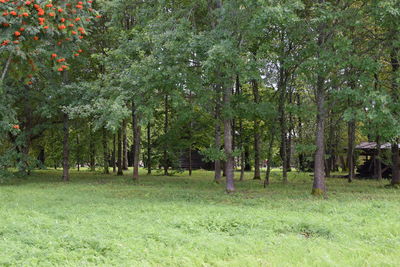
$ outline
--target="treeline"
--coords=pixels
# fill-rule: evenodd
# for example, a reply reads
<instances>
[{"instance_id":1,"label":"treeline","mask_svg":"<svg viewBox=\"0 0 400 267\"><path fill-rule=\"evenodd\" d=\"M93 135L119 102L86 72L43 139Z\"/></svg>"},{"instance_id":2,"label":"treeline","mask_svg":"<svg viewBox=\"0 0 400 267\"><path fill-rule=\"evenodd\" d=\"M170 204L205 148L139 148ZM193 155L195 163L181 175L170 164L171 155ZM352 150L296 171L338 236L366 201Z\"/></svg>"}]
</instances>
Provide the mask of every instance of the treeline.
<instances>
[{"instance_id":1,"label":"treeline","mask_svg":"<svg viewBox=\"0 0 400 267\"><path fill-rule=\"evenodd\" d=\"M240 181L245 170L254 169L254 179L263 179L268 186L271 165L282 166L282 182L288 182L287 174L293 167L302 171L314 171L313 195L325 194L325 178L340 168L348 171L349 182L355 178L355 147L358 141L370 141L379 144L392 143L389 161L392 168L392 185L400 184L399 153L399 98L400 2L389 0L333 0L251 0L149 1L129 0L124 1L84 1L81 5L89 5L101 14L86 30L88 36L79 40L80 51L66 66L56 69L49 41L52 37L39 36L44 40L42 46L24 45L17 49L10 42L0 47L2 66L0 164L3 173L16 166L22 174L41 165L58 168L62 161L64 181L69 180L69 167L86 164L93 169L100 164L106 174L111 167L119 176L131 164L134 168L132 179L139 179L139 168L142 163L147 170L160 169L166 175L179 168L179 158L184 154L190 158L193 151L197 151L214 164L216 183L226 176L226 192L234 192L234 170L240 170ZM54 47L60 53L73 53L69 46ZM6 30L7 16L3 16L0 28ZM31 60L35 60L35 69L26 81L32 65ZM383 153L378 149L377 159L383 160ZM377 170L376 178L382 179L382 170ZM260 171L267 161L266 174ZM53 5L66 5L57 0ZM33 24L27 32L36 30Z\"/></svg>"}]
</instances>

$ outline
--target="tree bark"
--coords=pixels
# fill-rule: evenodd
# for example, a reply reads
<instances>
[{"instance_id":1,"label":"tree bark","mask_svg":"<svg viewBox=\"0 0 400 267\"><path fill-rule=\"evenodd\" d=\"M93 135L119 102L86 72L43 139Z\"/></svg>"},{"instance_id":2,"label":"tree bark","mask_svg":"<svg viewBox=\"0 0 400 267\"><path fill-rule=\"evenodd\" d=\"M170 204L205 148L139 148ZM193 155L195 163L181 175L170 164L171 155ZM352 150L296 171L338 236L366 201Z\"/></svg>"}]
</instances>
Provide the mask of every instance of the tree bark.
<instances>
[{"instance_id":1,"label":"tree bark","mask_svg":"<svg viewBox=\"0 0 400 267\"><path fill-rule=\"evenodd\" d=\"M113 134L113 146L112 157L112 161L113 173L117 172L116 171L116 134Z\"/></svg>"},{"instance_id":2,"label":"tree bark","mask_svg":"<svg viewBox=\"0 0 400 267\"><path fill-rule=\"evenodd\" d=\"M399 49L395 47L394 47L391 52L391 56L392 78L391 76L392 82L392 90L393 100L396 104L399 100L399 86L397 81L398 77L399 64L398 57ZM399 149L398 145L400 140L397 137L396 140L392 145L392 177L391 184L394 185L399 185L400 183L400 169L399 162L400 164L399 154ZM398 33L395 29L393 33L394 35L392 36L397 36ZM394 112L397 113L399 112Z\"/></svg>"},{"instance_id":3,"label":"tree bark","mask_svg":"<svg viewBox=\"0 0 400 267\"><path fill-rule=\"evenodd\" d=\"M276 131L273 125L271 128L271 137L268 149L267 158L267 163L266 174L264 184L264 188L270 184L270 176L271 168L272 156L274 140L275 140Z\"/></svg>"},{"instance_id":4,"label":"tree bark","mask_svg":"<svg viewBox=\"0 0 400 267\"><path fill-rule=\"evenodd\" d=\"M2 74L0 78L0 85L4 80L5 78L7 73L12 60L12 53L10 53L10 54L3 69Z\"/></svg>"},{"instance_id":5,"label":"tree bark","mask_svg":"<svg viewBox=\"0 0 400 267\"><path fill-rule=\"evenodd\" d=\"M314 160L314 179L312 191L312 195L322 195L326 193L325 178L324 160L325 154L325 138L324 134L325 130L325 118L326 114L325 105L325 79L324 74L318 73L315 93L317 105L316 130L316 137L315 141L316 149ZM321 55L322 50L324 49L324 45L326 41L325 33L325 29L326 25L322 24L317 29L318 33L317 46L318 50L317 55L317 60L322 60ZM325 3L325 0L319 0L320 5L321 4ZM316 70L320 72L323 70ZM321 65L320 68L324 68Z\"/></svg>"},{"instance_id":6,"label":"tree bark","mask_svg":"<svg viewBox=\"0 0 400 267\"><path fill-rule=\"evenodd\" d=\"M96 161L95 163L96 149L94 139L94 135L91 124L89 128L90 133L89 142L89 149L90 165L90 169L91 171L95 171L96 165L95 167Z\"/></svg>"},{"instance_id":7,"label":"tree bark","mask_svg":"<svg viewBox=\"0 0 400 267\"><path fill-rule=\"evenodd\" d=\"M147 174L151 174L151 128L150 121L147 125Z\"/></svg>"},{"instance_id":8,"label":"tree bark","mask_svg":"<svg viewBox=\"0 0 400 267\"><path fill-rule=\"evenodd\" d=\"M226 159L225 163L226 177L226 190L229 194L235 191L234 182L234 162L232 146L232 124L231 118L225 116L223 120L224 122L224 150ZM230 108L231 96L232 93L230 88L223 88L223 102L225 110Z\"/></svg>"},{"instance_id":9,"label":"tree bark","mask_svg":"<svg viewBox=\"0 0 400 267\"><path fill-rule=\"evenodd\" d=\"M289 111L288 114L289 124L287 128L287 135L286 142L287 140L286 149L287 149L286 156L287 164L286 162L287 171L290 172L291 172L291 166L292 146L292 141L293 121L293 115L291 111ZM292 104L293 102L293 93L291 88L289 91L288 100L289 100L289 104Z\"/></svg>"},{"instance_id":10,"label":"tree bark","mask_svg":"<svg viewBox=\"0 0 400 267\"><path fill-rule=\"evenodd\" d=\"M260 126L259 128L260 123L258 119L254 119L254 156L255 162L254 175L253 179L258 180L262 179L261 178L260 165L260 138L261 140L260 133ZM254 102L256 105L260 103L260 96L259 91L258 84L256 80L252 80L252 86L254 98Z\"/></svg>"},{"instance_id":11,"label":"tree bark","mask_svg":"<svg viewBox=\"0 0 400 267\"><path fill-rule=\"evenodd\" d=\"M108 144L107 140L108 136L107 133L107 129L103 127L102 129L102 133L103 153L103 165L104 171L103 169L104 174L109 174L109 157Z\"/></svg>"},{"instance_id":12,"label":"tree bark","mask_svg":"<svg viewBox=\"0 0 400 267\"><path fill-rule=\"evenodd\" d=\"M125 120L124 119L122 127L123 141L123 167L122 165L123 170L128 170L128 148L127 131L127 121Z\"/></svg>"},{"instance_id":13,"label":"tree bark","mask_svg":"<svg viewBox=\"0 0 400 267\"><path fill-rule=\"evenodd\" d=\"M239 118L239 144L238 144L241 151L240 158L240 181L242 181L244 180L245 162L244 147L243 145L244 141L243 134L244 134L243 127L243 122L242 118ZM236 85L235 83L236 89L236 95L240 96L242 94L241 90L241 86L240 79L239 75L236 75Z\"/></svg>"},{"instance_id":14,"label":"tree bark","mask_svg":"<svg viewBox=\"0 0 400 267\"><path fill-rule=\"evenodd\" d=\"M381 154L381 147L380 136L378 136L376 140L377 146L377 150L376 163L377 177L378 181L382 181L382 171Z\"/></svg>"},{"instance_id":15,"label":"tree bark","mask_svg":"<svg viewBox=\"0 0 400 267\"><path fill-rule=\"evenodd\" d=\"M164 132L165 136L168 132L169 122L169 116L168 95L165 95L165 109ZM169 164L168 155L167 151L166 144L164 144L163 159L164 163L163 161L164 175L167 176L168 174Z\"/></svg>"},{"instance_id":16,"label":"tree bark","mask_svg":"<svg viewBox=\"0 0 400 267\"><path fill-rule=\"evenodd\" d=\"M354 160L355 140L355 132L356 124L354 119L352 119L348 124L348 153L347 157L348 161L348 167L349 171L348 178L348 182L350 183L354 180L355 176L355 165Z\"/></svg>"},{"instance_id":17,"label":"tree bark","mask_svg":"<svg viewBox=\"0 0 400 267\"><path fill-rule=\"evenodd\" d=\"M134 147L133 168L133 179L135 180L139 180L139 165L140 153L141 133L141 127L139 123L139 117L136 110L133 101L132 104L132 121L133 127L134 143Z\"/></svg>"},{"instance_id":18,"label":"tree bark","mask_svg":"<svg viewBox=\"0 0 400 267\"><path fill-rule=\"evenodd\" d=\"M63 116L63 172L62 179L65 183L66 182L70 180L69 171L69 123L68 114L64 113Z\"/></svg>"},{"instance_id":19,"label":"tree bark","mask_svg":"<svg viewBox=\"0 0 400 267\"><path fill-rule=\"evenodd\" d=\"M246 138L245 140L244 149L244 155L245 167L245 171L251 171L250 156L249 140L248 139L250 138Z\"/></svg>"},{"instance_id":20,"label":"tree bark","mask_svg":"<svg viewBox=\"0 0 400 267\"><path fill-rule=\"evenodd\" d=\"M325 101L324 78L320 75L318 75L317 82L316 94L317 102L317 117L316 121L317 125L316 130L316 139L315 143L317 147L314 160L314 180L313 185L312 194L317 195L322 195L326 192L325 181L325 170L324 166L325 146L324 134L325 126Z\"/></svg>"},{"instance_id":21,"label":"tree bark","mask_svg":"<svg viewBox=\"0 0 400 267\"><path fill-rule=\"evenodd\" d=\"M77 167L78 172L80 171L80 167L81 163L80 155L81 151L80 150L80 145L79 134L78 132L76 139L77 150L76 151Z\"/></svg>"},{"instance_id":22,"label":"tree bark","mask_svg":"<svg viewBox=\"0 0 400 267\"><path fill-rule=\"evenodd\" d=\"M300 115L298 117L298 143L302 143L303 141L303 128L302 119ZM305 161L305 157L304 153L300 152L299 154L298 152L299 170L301 171L305 171L306 167ZM301 106L301 99L300 94L297 94L297 107L300 108Z\"/></svg>"},{"instance_id":23,"label":"tree bark","mask_svg":"<svg viewBox=\"0 0 400 267\"><path fill-rule=\"evenodd\" d=\"M151 126L150 121L147 125L147 174L150 175L152 170L151 157Z\"/></svg>"},{"instance_id":24,"label":"tree bark","mask_svg":"<svg viewBox=\"0 0 400 267\"><path fill-rule=\"evenodd\" d=\"M280 151L282 164L282 175L283 183L287 183L288 181L287 173L288 169L287 162L287 135L285 110L286 92L286 80L284 76L285 74L283 67L281 66L279 70L279 76L278 89L280 93L279 102L279 117L281 128L280 126L281 147Z\"/></svg>"},{"instance_id":25,"label":"tree bark","mask_svg":"<svg viewBox=\"0 0 400 267\"><path fill-rule=\"evenodd\" d=\"M392 176L391 185L399 185L400 183L400 168L399 164L400 164L399 152L399 148L398 144L399 142L397 139L396 142L392 144Z\"/></svg>"},{"instance_id":26,"label":"tree bark","mask_svg":"<svg viewBox=\"0 0 400 267\"><path fill-rule=\"evenodd\" d=\"M117 150L117 169L118 167L117 174L118 176L122 176L123 175L123 171L122 154L122 143L123 135L121 127L118 131Z\"/></svg>"},{"instance_id":27,"label":"tree bark","mask_svg":"<svg viewBox=\"0 0 400 267\"><path fill-rule=\"evenodd\" d=\"M219 87L215 90L217 90L216 104L215 109L215 146L218 151L221 149L221 125L220 121L221 111L220 102ZM216 159L214 165L215 165L214 172L214 180L217 184L221 182L221 161L220 159Z\"/></svg>"}]
</instances>

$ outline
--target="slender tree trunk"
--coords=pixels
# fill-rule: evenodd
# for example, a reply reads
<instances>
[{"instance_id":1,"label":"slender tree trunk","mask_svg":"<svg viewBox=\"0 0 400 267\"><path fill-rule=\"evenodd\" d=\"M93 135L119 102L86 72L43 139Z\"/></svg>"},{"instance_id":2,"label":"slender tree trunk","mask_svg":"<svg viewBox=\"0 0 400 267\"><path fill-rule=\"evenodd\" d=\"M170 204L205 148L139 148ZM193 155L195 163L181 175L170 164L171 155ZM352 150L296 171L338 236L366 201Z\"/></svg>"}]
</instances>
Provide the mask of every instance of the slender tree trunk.
<instances>
[{"instance_id":1,"label":"slender tree trunk","mask_svg":"<svg viewBox=\"0 0 400 267\"><path fill-rule=\"evenodd\" d=\"M249 141L247 137L245 142L244 149L244 153L245 167L245 171L251 171L250 156L250 154Z\"/></svg>"},{"instance_id":2,"label":"slender tree trunk","mask_svg":"<svg viewBox=\"0 0 400 267\"><path fill-rule=\"evenodd\" d=\"M128 170L128 148L127 131L127 121L125 120L124 119L122 128L123 140L123 170Z\"/></svg>"},{"instance_id":3,"label":"slender tree trunk","mask_svg":"<svg viewBox=\"0 0 400 267\"><path fill-rule=\"evenodd\" d=\"M189 167L188 172L189 170L189 176L192 176L192 145L193 147L192 140L193 136L192 135L192 128L193 128L192 124L192 120L191 118L189 125L188 136L190 144L189 143L188 153ZM191 92L190 95L190 105L192 105L191 100Z\"/></svg>"},{"instance_id":4,"label":"slender tree trunk","mask_svg":"<svg viewBox=\"0 0 400 267\"><path fill-rule=\"evenodd\" d=\"M302 119L300 115L298 117L298 143L302 143L303 141L303 128ZM301 171L305 171L306 168L305 163L305 158L304 153L300 152L301 153L298 153L299 166L299 170ZM297 94L297 106L300 110L301 106L301 99L300 94Z\"/></svg>"},{"instance_id":5,"label":"slender tree trunk","mask_svg":"<svg viewBox=\"0 0 400 267\"><path fill-rule=\"evenodd\" d=\"M285 74L283 67L280 67L279 73L279 79L278 88L280 93L279 102L279 114L280 114L279 118L281 126L280 128L281 140L281 147L280 151L282 163L282 170L283 182L286 183L288 182L287 173L288 169L287 162L287 140L286 117L285 112L286 90L286 80L284 76Z\"/></svg>"},{"instance_id":6,"label":"slender tree trunk","mask_svg":"<svg viewBox=\"0 0 400 267\"><path fill-rule=\"evenodd\" d=\"M329 124L329 136L327 142L327 151L328 157L326 160L326 167L325 165L326 173L326 177L330 177L331 176L332 166L332 162L331 164L332 158L332 148L334 140L333 136L334 134L334 129L332 116L333 116L332 112L330 117Z\"/></svg>"},{"instance_id":7,"label":"slender tree trunk","mask_svg":"<svg viewBox=\"0 0 400 267\"><path fill-rule=\"evenodd\" d=\"M392 176L391 185L399 185L400 183L400 167L399 148L399 144L398 146L399 140L396 140L396 142L392 144Z\"/></svg>"},{"instance_id":8,"label":"slender tree trunk","mask_svg":"<svg viewBox=\"0 0 400 267\"><path fill-rule=\"evenodd\" d=\"M113 134L113 146L112 157L112 161L113 173L117 172L116 171L116 134Z\"/></svg>"},{"instance_id":9,"label":"slender tree trunk","mask_svg":"<svg viewBox=\"0 0 400 267\"><path fill-rule=\"evenodd\" d=\"M80 167L81 163L80 154L81 153L80 148L81 148L80 145L80 141L79 137L80 138L79 134L77 134L76 141L77 148L76 152L77 166L78 173L80 171Z\"/></svg>"},{"instance_id":10,"label":"slender tree trunk","mask_svg":"<svg viewBox=\"0 0 400 267\"><path fill-rule=\"evenodd\" d=\"M244 142L243 133L244 135L243 126L243 122L242 118L239 118L239 147L241 151L240 158L240 181L244 181L245 161L244 148L243 144ZM236 95L240 96L242 94L241 90L241 86L240 79L239 75L236 75L236 85L235 83L236 89Z\"/></svg>"},{"instance_id":11,"label":"slender tree trunk","mask_svg":"<svg viewBox=\"0 0 400 267\"><path fill-rule=\"evenodd\" d=\"M122 176L123 174L123 162L122 164L123 157L122 152L123 154L122 147L122 143L123 135L121 127L118 131L117 150L117 169L118 167L117 174L118 176Z\"/></svg>"},{"instance_id":12,"label":"slender tree trunk","mask_svg":"<svg viewBox=\"0 0 400 267\"><path fill-rule=\"evenodd\" d=\"M240 181L244 181L244 177L245 171L244 172L245 167L244 152L241 152L241 162L240 177Z\"/></svg>"},{"instance_id":13,"label":"slender tree trunk","mask_svg":"<svg viewBox=\"0 0 400 267\"><path fill-rule=\"evenodd\" d=\"M139 165L140 153L141 133L141 127L139 123L139 117L136 110L133 101L132 104L132 121L133 127L134 143L134 147L133 168L133 179L135 180L139 180Z\"/></svg>"},{"instance_id":14,"label":"slender tree trunk","mask_svg":"<svg viewBox=\"0 0 400 267\"><path fill-rule=\"evenodd\" d=\"M192 176L192 147L190 144L188 153L189 165L189 171L188 169L189 173L189 176Z\"/></svg>"},{"instance_id":15,"label":"slender tree trunk","mask_svg":"<svg viewBox=\"0 0 400 267\"><path fill-rule=\"evenodd\" d=\"M325 146L324 134L325 128L325 101L324 78L319 74L317 82L316 96L317 100L317 117L316 121L317 125L316 130L316 150L314 162L314 180L313 185L312 194L317 195L322 195L326 192L325 183L325 170L324 166Z\"/></svg>"},{"instance_id":16,"label":"slender tree trunk","mask_svg":"<svg viewBox=\"0 0 400 267\"><path fill-rule=\"evenodd\" d=\"M0 85L4 80L5 78L7 73L12 60L12 56L13 56L11 52L10 54L2 71L2 73L0 79Z\"/></svg>"},{"instance_id":17,"label":"slender tree trunk","mask_svg":"<svg viewBox=\"0 0 400 267\"><path fill-rule=\"evenodd\" d=\"M215 114L215 146L218 151L221 149L221 125L220 121L221 111L220 102L219 91L217 93L216 101ZM221 182L221 160L216 158L215 163L215 167L214 180L217 184ZM220 90L219 89L219 86L218 88L216 90Z\"/></svg>"},{"instance_id":18,"label":"slender tree trunk","mask_svg":"<svg viewBox=\"0 0 400 267\"><path fill-rule=\"evenodd\" d=\"M103 153L103 162L104 174L109 174L109 158L108 143L107 141L108 137L107 133L107 129L103 127L102 129L102 133Z\"/></svg>"},{"instance_id":19,"label":"slender tree trunk","mask_svg":"<svg viewBox=\"0 0 400 267\"><path fill-rule=\"evenodd\" d=\"M392 78L392 88L393 101L398 104L399 98L399 94L398 89L399 91L398 78L398 71L400 66L399 64L398 57L399 49L395 47L394 47L391 52L391 56ZM392 145L392 177L391 184L394 185L399 185L400 183L400 169L399 149L398 145L400 141L398 137L395 142ZM393 36L397 36L398 34L396 30L394 30Z\"/></svg>"},{"instance_id":20,"label":"slender tree trunk","mask_svg":"<svg viewBox=\"0 0 400 267\"><path fill-rule=\"evenodd\" d=\"M255 164L254 175L253 179L258 180L262 179L261 178L260 163L260 149L261 151L260 145L261 147L260 141L261 137L260 136L260 123L258 119L254 119L254 154ZM258 85L257 81L253 80L252 82L252 86L254 98L254 102L255 104L259 104L260 102L260 98Z\"/></svg>"},{"instance_id":21,"label":"slender tree trunk","mask_svg":"<svg viewBox=\"0 0 400 267\"><path fill-rule=\"evenodd\" d=\"M245 155L243 147L243 124L242 119L239 119L239 123L240 141L240 147L241 151L240 160L240 181L242 181L244 180L245 166Z\"/></svg>"},{"instance_id":22,"label":"slender tree trunk","mask_svg":"<svg viewBox=\"0 0 400 267\"><path fill-rule=\"evenodd\" d=\"M236 122L235 118L232 118L232 124L231 122L232 126L232 151L235 151L236 147ZM234 166L233 169L235 172L237 165L236 167L236 163L235 156L233 162ZM235 93L235 89L233 87L232 89L232 95L236 94Z\"/></svg>"},{"instance_id":23,"label":"slender tree trunk","mask_svg":"<svg viewBox=\"0 0 400 267\"><path fill-rule=\"evenodd\" d=\"M169 119L168 115L169 111L168 100L168 95L165 95L165 113L164 130L164 134L167 134L169 125ZM168 175L169 164L168 155L167 151L166 144L163 145L165 145L163 153L163 159L164 163L163 164L164 170L164 174L165 176Z\"/></svg>"},{"instance_id":24,"label":"slender tree trunk","mask_svg":"<svg viewBox=\"0 0 400 267\"><path fill-rule=\"evenodd\" d=\"M319 72L317 76L317 81L315 93L317 105L316 132L316 141L315 139L316 150L314 160L314 179L312 191L312 195L322 195L326 193L325 176L324 162L325 152L325 138L324 134L325 130L325 119L326 115L325 104L325 80L324 76ZM324 45L326 41L325 32L325 25L321 24L318 28L318 38L317 43L318 49L317 56L318 60L322 60L320 53L321 53L324 48ZM325 0L319 0L320 5L321 4L325 3Z\"/></svg>"},{"instance_id":25,"label":"slender tree trunk","mask_svg":"<svg viewBox=\"0 0 400 267\"><path fill-rule=\"evenodd\" d=\"M347 154L348 162L349 173L348 176L348 182L350 183L354 180L355 176L355 166L354 159L355 139L355 132L356 124L354 119L352 119L348 124L348 156Z\"/></svg>"},{"instance_id":26,"label":"slender tree trunk","mask_svg":"<svg viewBox=\"0 0 400 267\"><path fill-rule=\"evenodd\" d=\"M149 122L147 125L147 174L150 175L152 170L151 161L152 163L151 156L151 125Z\"/></svg>"},{"instance_id":27,"label":"slender tree trunk","mask_svg":"<svg viewBox=\"0 0 400 267\"><path fill-rule=\"evenodd\" d=\"M381 151L381 147L380 136L378 136L376 140L377 146L376 166L377 172L377 177L378 181L382 181L382 174Z\"/></svg>"},{"instance_id":28,"label":"slender tree trunk","mask_svg":"<svg viewBox=\"0 0 400 267\"><path fill-rule=\"evenodd\" d=\"M234 172L233 170L234 166L234 162L232 146L232 122L230 117L224 116L224 150L226 159L225 163L226 177L226 190L229 194L235 191L234 182ZM231 89L227 88L223 88L223 103L225 109L229 109L231 100Z\"/></svg>"},{"instance_id":29,"label":"slender tree trunk","mask_svg":"<svg viewBox=\"0 0 400 267\"><path fill-rule=\"evenodd\" d=\"M90 130L89 128L90 133L89 144L90 168L91 171L95 171L96 165L95 167L96 161L95 163L96 149L94 139L94 134L92 130L92 126L90 124Z\"/></svg>"},{"instance_id":30,"label":"slender tree trunk","mask_svg":"<svg viewBox=\"0 0 400 267\"><path fill-rule=\"evenodd\" d=\"M63 140L63 174L62 179L65 183L66 182L70 180L69 173L69 123L68 114L64 113L63 116L63 135L64 133Z\"/></svg>"},{"instance_id":31,"label":"slender tree trunk","mask_svg":"<svg viewBox=\"0 0 400 267\"><path fill-rule=\"evenodd\" d=\"M273 146L275 139L276 131L274 127L272 125L271 130L271 137L268 149L267 158L267 163L266 174L264 184L264 188L270 184L270 178L271 166L272 158Z\"/></svg>"},{"instance_id":32,"label":"slender tree trunk","mask_svg":"<svg viewBox=\"0 0 400 267\"><path fill-rule=\"evenodd\" d=\"M291 172L291 166L292 146L292 141L293 121L293 115L291 111L289 111L288 114L289 124L287 128L287 135L286 142L287 140L286 149L287 149L286 156L287 164L286 162L287 171L290 172ZM291 89L289 90L288 101L289 99L289 104L292 104L293 102L293 90Z\"/></svg>"}]
</instances>

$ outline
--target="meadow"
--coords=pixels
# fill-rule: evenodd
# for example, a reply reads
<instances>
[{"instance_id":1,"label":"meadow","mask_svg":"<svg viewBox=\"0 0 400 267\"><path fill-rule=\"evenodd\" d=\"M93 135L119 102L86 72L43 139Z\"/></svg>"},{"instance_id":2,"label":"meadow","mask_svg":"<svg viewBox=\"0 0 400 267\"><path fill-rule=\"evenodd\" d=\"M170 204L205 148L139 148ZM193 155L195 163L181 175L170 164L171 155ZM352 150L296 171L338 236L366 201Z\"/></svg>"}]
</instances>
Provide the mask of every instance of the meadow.
<instances>
[{"instance_id":1,"label":"meadow","mask_svg":"<svg viewBox=\"0 0 400 267\"><path fill-rule=\"evenodd\" d=\"M169 177L142 174L140 182L133 182L130 178L130 171L122 177L73 170L70 183L60 182L61 172L53 170L35 171L28 179L15 179L0 185L0 266L324 266L398 266L400 259L400 190L384 187L387 181L357 180L350 185L345 179L328 179L328 194L324 197L311 197L312 176L308 173L291 172L288 185L280 183L281 175L277 169L272 172L272 184L264 190L262 182L252 180L249 172L244 182L236 182L237 193L227 195L224 191L224 185L212 183L213 172L195 171L191 177L184 173Z\"/></svg>"}]
</instances>

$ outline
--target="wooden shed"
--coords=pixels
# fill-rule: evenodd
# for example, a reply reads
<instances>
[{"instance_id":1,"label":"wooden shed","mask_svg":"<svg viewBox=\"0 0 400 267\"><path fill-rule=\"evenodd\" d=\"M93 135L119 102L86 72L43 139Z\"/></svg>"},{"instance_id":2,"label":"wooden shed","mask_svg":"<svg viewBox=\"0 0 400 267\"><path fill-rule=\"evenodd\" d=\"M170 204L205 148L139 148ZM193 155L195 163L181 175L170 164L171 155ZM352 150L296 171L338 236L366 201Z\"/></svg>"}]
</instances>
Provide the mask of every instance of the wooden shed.
<instances>
[{"instance_id":1,"label":"wooden shed","mask_svg":"<svg viewBox=\"0 0 400 267\"><path fill-rule=\"evenodd\" d=\"M387 178L391 177L392 172L391 167L391 160L390 155L388 155L392 145L389 143L385 143L380 145L381 155L381 160L377 157L378 153L378 147L376 142L362 142L354 148L359 154L361 156L365 156L362 164L357 167L358 176L364 178L373 178L377 176L377 170L380 163L382 172L382 177Z\"/></svg>"},{"instance_id":2,"label":"wooden shed","mask_svg":"<svg viewBox=\"0 0 400 267\"><path fill-rule=\"evenodd\" d=\"M199 150L192 150L190 156L188 150L182 152L180 157L179 160L179 167L182 169L188 170L190 167L190 163L191 161L192 170L201 169L209 170L213 170L214 168L214 163L212 162L207 162L207 161L203 155L201 155Z\"/></svg>"}]
</instances>

